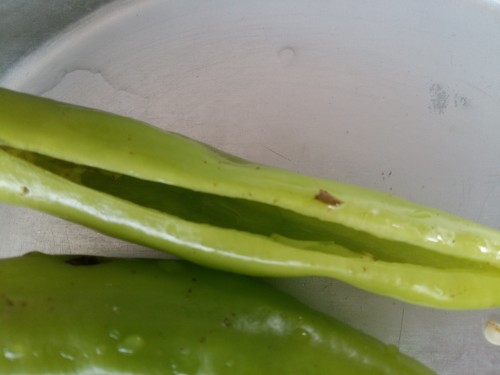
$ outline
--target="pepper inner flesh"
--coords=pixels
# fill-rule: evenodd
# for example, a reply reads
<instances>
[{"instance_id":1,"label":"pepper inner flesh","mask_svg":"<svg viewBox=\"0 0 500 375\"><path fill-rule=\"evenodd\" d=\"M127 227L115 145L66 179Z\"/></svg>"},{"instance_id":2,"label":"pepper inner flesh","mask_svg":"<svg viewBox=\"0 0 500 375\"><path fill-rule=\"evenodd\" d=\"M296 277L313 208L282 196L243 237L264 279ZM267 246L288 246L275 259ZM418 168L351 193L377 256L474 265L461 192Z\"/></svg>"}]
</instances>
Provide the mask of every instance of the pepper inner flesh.
<instances>
[{"instance_id":1,"label":"pepper inner flesh","mask_svg":"<svg viewBox=\"0 0 500 375\"><path fill-rule=\"evenodd\" d=\"M82 186L152 209L189 221L265 236L275 241L306 250L328 253L346 257L361 257L377 261L408 263L443 269L479 269L486 271L498 272L498 268L485 263L437 253L428 249L401 242L384 239L339 224L327 222L279 207L249 200L201 192L181 187L146 180L93 167L85 166L35 153L0 145L1 149L36 166Z\"/></svg>"}]
</instances>

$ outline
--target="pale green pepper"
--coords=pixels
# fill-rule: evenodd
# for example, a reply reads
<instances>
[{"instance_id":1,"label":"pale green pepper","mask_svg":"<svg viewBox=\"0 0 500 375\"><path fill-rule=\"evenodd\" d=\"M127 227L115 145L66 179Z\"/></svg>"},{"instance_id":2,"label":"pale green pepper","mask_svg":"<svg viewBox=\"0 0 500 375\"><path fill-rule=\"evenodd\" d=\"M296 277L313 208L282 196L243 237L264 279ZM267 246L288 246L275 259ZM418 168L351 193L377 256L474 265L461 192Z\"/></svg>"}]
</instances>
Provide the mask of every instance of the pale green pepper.
<instances>
[{"instance_id":1,"label":"pale green pepper","mask_svg":"<svg viewBox=\"0 0 500 375\"><path fill-rule=\"evenodd\" d=\"M375 191L331 181L301 175L245 161L179 135L166 132L136 120L3 89L0 93L0 199L6 202L27 206L88 226L104 233L168 252L203 265L250 275L280 277L303 276L323 276L336 278L370 291L414 303L441 308L464 309L500 306L500 232L448 214Z\"/></svg>"},{"instance_id":2,"label":"pale green pepper","mask_svg":"<svg viewBox=\"0 0 500 375\"><path fill-rule=\"evenodd\" d=\"M176 260L99 258L80 256L53 256L34 253L20 257L0 260L0 371L2 375L197 375L332 375L432 375L433 371L398 351L396 347L385 344L305 306L296 300L254 279L213 270Z\"/></svg>"}]
</instances>

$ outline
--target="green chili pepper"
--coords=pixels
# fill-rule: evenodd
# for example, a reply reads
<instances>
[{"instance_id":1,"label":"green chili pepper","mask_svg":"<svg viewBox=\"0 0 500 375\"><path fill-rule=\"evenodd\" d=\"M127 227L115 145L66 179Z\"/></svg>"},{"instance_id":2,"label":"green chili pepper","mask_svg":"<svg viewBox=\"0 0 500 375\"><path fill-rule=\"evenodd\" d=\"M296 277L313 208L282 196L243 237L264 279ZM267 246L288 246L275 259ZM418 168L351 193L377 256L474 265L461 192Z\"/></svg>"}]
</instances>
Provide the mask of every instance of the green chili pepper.
<instances>
[{"instance_id":1,"label":"green chili pepper","mask_svg":"<svg viewBox=\"0 0 500 375\"><path fill-rule=\"evenodd\" d=\"M0 260L0 367L2 375L81 374L89 375L118 374L146 374L150 375L185 374L223 375L258 374L429 375L434 372L396 349L307 307L291 297L269 287L255 279L200 267L178 260L96 258L85 256L51 256L38 253L32 253L21 257Z\"/></svg>"},{"instance_id":2,"label":"green chili pepper","mask_svg":"<svg viewBox=\"0 0 500 375\"><path fill-rule=\"evenodd\" d=\"M30 207L88 226L110 235L169 252L202 265L252 275L277 277L310 276L333 277L370 291L413 303L447 309L485 308L500 305L500 232L431 208L423 207L389 195L355 186L306 176L245 161L185 137L167 132L135 120L0 88L0 200Z\"/></svg>"}]
</instances>

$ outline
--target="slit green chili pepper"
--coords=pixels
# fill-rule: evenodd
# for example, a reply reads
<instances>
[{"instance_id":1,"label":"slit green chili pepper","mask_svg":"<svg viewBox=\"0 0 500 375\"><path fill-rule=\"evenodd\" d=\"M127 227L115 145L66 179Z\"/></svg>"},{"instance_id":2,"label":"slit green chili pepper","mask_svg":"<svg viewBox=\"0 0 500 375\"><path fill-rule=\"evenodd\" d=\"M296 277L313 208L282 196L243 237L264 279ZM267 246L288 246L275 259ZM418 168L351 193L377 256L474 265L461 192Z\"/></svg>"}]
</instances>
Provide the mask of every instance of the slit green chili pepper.
<instances>
[{"instance_id":1,"label":"slit green chili pepper","mask_svg":"<svg viewBox=\"0 0 500 375\"><path fill-rule=\"evenodd\" d=\"M182 374L225 375L261 374L430 375L434 373L415 360L399 352L396 347L388 345L307 307L291 297L251 278L201 267L178 260L100 258L84 256L52 256L39 253L31 253L24 256L0 260L0 368L3 375L81 374L90 375L118 374L178 375Z\"/></svg>"},{"instance_id":2,"label":"slit green chili pepper","mask_svg":"<svg viewBox=\"0 0 500 375\"><path fill-rule=\"evenodd\" d=\"M423 207L390 195L351 185L305 176L243 160L177 134L170 133L136 120L0 88L0 201L31 207L85 225L110 235L171 253L203 265L250 275L278 277L313 276L332 277L373 292L417 304L450 309L486 308L500 305L500 232L428 207Z\"/></svg>"}]
</instances>

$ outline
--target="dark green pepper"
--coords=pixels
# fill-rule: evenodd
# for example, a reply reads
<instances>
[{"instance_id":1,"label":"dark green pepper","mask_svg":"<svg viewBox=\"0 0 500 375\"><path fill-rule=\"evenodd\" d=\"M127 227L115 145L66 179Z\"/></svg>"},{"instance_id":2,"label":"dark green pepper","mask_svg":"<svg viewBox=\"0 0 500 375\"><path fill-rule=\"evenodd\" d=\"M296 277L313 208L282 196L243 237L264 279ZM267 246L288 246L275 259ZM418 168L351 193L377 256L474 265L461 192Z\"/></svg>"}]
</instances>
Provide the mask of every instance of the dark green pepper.
<instances>
[{"instance_id":1,"label":"dark green pepper","mask_svg":"<svg viewBox=\"0 0 500 375\"><path fill-rule=\"evenodd\" d=\"M99 258L84 256L51 256L38 253L33 253L20 257L0 260L0 371L2 375L81 374L90 375L119 374L178 375L183 374L224 375L256 374L431 375L432 371L399 351L303 305L293 298L275 290L255 279L208 269L177 260Z\"/></svg>"},{"instance_id":2,"label":"dark green pepper","mask_svg":"<svg viewBox=\"0 0 500 375\"><path fill-rule=\"evenodd\" d=\"M113 236L169 252L194 262L216 268L252 275L282 277L316 275L336 278L367 290L417 304L450 309L464 309L500 306L500 232L457 217L385 194L336 182L304 176L242 160L176 134L169 133L135 120L16 92L0 88L0 200L30 207L82 224Z\"/></svg>"}]
</instances>

